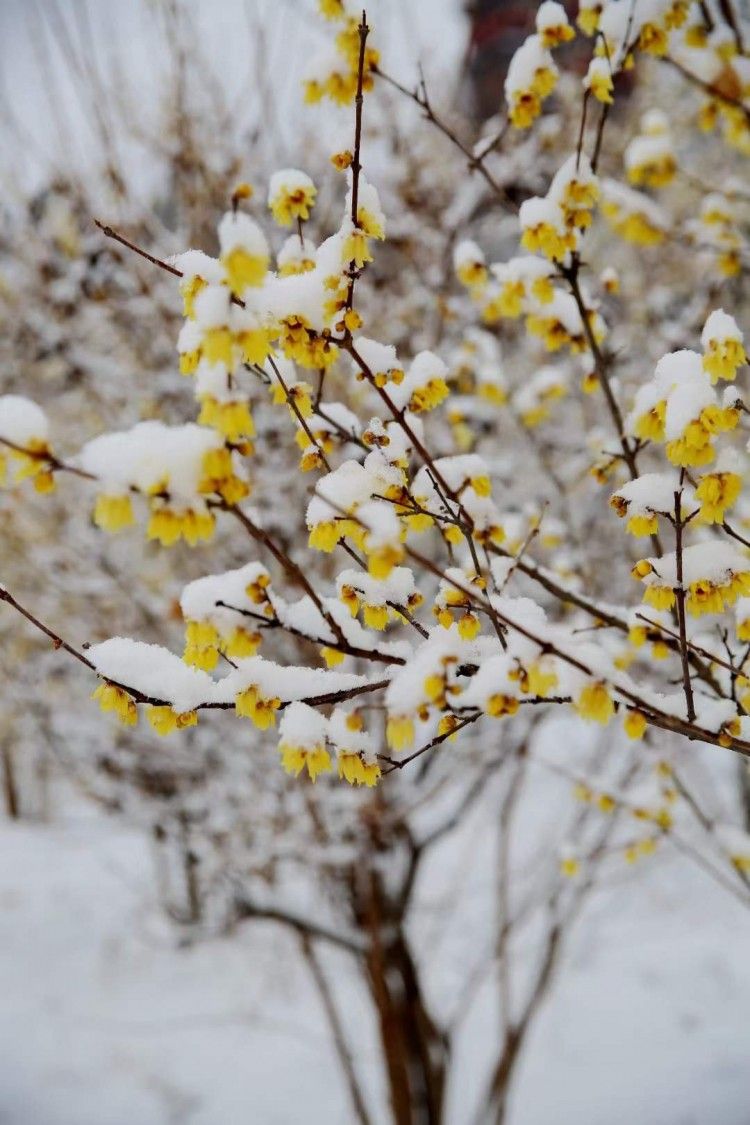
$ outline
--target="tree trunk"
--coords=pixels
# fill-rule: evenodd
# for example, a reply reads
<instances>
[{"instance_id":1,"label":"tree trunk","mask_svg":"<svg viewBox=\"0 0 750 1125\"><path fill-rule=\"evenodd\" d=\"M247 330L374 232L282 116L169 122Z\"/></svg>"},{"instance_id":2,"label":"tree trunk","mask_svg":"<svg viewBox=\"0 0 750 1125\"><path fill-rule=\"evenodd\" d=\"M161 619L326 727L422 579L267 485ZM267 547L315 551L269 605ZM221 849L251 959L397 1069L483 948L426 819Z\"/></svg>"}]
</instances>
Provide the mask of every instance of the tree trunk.
<instances>
[{"instance_id":1,"label":"tree trunk","mask_svg":"<svg viewBox=\"0 0 750 1125\"><path fill-rule=\"evenodd\" d=\"M416 968L403 928L403 915L386 898L378 874L370 870L361 917L371 940L366 960L367 978L378 1017L381 1041L389 1085L391 1108L395 1125L440 1125L443 1113L447 1044L425 1006Z\"/></svg>"},{"instance_id":2,"label":"tree trunk","mask_svg":"<svg viewBox=\"0 0 750 1125\"><path fill-rule=\"evenodd\" d=\"M4 794L6 813L10 819L17 820L20 815L20 810L17 783L13 758L9 740L5 739L2 744L3 790Z\"/></svg>"}]
</instances>

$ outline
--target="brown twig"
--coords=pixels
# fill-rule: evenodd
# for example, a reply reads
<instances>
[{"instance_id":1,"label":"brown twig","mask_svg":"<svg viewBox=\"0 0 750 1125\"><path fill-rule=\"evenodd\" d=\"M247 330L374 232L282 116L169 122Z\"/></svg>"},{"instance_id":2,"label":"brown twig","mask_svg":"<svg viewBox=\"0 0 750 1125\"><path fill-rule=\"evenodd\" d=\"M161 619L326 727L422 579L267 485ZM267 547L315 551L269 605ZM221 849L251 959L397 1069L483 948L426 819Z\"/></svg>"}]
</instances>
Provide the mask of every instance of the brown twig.
<instances>
[{"instance_id":1,"label":"brown twig","mask_svg":"<svg viewBox=\"0 0 750 1125\"><path fill-rule=\"evenodd\" d=\"M383 70L378 66L374 66L373 72L395 89L415 103L422 111L425 117L466 157L468 167L471 172L476 171L480 174L496 196L506 208L514 212L518 212L518 206L510 197L503 186L496 180L486 167L485 159L500 141L495 142L482 153L476 154L461 140L453 129L437 116L429 100L423 77L417 90L411 90ZM503 131L500 140L506 135Z\"/></svg>"},{"instance_id":2,"label":"brown twig","mask_svg":"<svg viewBox=\"0 0 750 1125\"><path fill-rule=\"evenodd\" d=\"M686 596L683 577L683 536L684 522L682 517L681 506L682 487L674 493L674 512L676 571L677 582L675 592L679 632L680 657L682 666L683 686L686 701L688 721L692 722L695 718L695 710L689 664L687 642L685 603ZM680 487L684 479L684 469L680 477Z\"/></svg>"},{"instance_id":3,"label":"brown twig","mask_svg":"<svg viewBox=\"0 0 750 1125\"><path fill-rule=\"evenodd\" d=\"M694 74L673 58L665 56L661 60L670 66L682 75L685 79L711 97L729 106L740 110L749 124L750 122L750 107L740 100L724 93L711 84Z\"/></svg>"},{"instance_id":4,"label":"brown twig","mask_svg":"<svg viewBox=\"0 0 750 1125\"><path fill-rule=\"evenodd\" d=\"M109 226L94 218L94 223L102 232L105 236L117 242L154 265L176 277L180 278L184 277L184 273L166 261L151 254ZM232 293L231 302L243 308L246 302Z\"/></svg>"}]
</instances>

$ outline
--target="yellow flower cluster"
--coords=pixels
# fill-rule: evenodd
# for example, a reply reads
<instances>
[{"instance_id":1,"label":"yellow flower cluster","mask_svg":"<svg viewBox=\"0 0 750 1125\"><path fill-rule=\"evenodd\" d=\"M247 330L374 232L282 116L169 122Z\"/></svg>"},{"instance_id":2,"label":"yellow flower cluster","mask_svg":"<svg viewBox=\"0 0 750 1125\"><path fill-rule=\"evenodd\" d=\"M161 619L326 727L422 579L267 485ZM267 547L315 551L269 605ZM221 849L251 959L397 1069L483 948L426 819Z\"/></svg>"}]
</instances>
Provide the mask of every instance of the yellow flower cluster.
<instances>
[{"instance_id":1,"label":"yellow flower cluster","mask_svg":"<svg viewBox=\"0 0 750 1125\"><path fill-rule=\"evenodd\" d=\"M275 725L276 719L276 713L281 705L280 698L273 696L264 696L257 684L248 686L235 696L235 709L238 716L249 718L259 730L266 730Z\"/></svg>"},{"instance_id":2,"label":"yellow flower cluster","mask_svg":"<svg viewBox=\"0 0 750 1125\"><path fill-rule=\"evenodd\" d=\"M151 512L147 528L147 538L158 542L165 547L173 546L182 539L191 546L196 546L199 542L212 540L215 529L215 517L211 511L188 508L179 509L157 500L152 502Z\"/></svg>"},{"instance_id":3,"label":"yellow flower cluster","mask_svg":"<svg viewBox=\"0 0 750 1125\"><path fill-rule=\"evenodd\" d=\"M162 706L150 706L148 713L148 718L151 725L160 736L165 736L176 730L182 730L188 727L197 725L197 713L193 710L185 712L177 712L171 706L166 705Z\"/></svg>"},{"instance_id":4,"label":"yellow flower cluster","mask_svg":"<svg viewBox=\"0 0 750 1125\"><path fill-rule=\"evenodd\" d=\"M606 683L601 681L584 684L574 700L574 707L581 718L605 725L609 722L614 713L614 704Z\"/></svg>"},{"instance_id":5,"label":"yellow flower cluster","mask_svg":"<svg viewBox=\"0 0 750 1125\"><path fill-rule=\"evenodd\" d=\"M55 490L55 480L51 463L51 451L46 441L39 439L30 439L23 449L9 449L7 453L0 454L0 484L4 478L6 471L7 457L15 466L14 479L16 483L31 479L37 492L46 494Z\"/></svg>"},{"instance_id":6,"label":"yellow flower cluster","mask_svg":"<svg viewBox=\"0 0 750 1125\"><path fill-rule=\"evenodd\" d=\"M348 7L339 0L319 0L319 9L325 18L343 24L335 39L335 52L304 81L304 95L306 103L313 104L327 98L339 105L349 104L354 100L357 89L360 43L360 38L357 19L350 15ZM363 62L363 91L371 90L373 85L373 72L379 60L379 52L367 42Z\"/></svg>"},{"instance_id":7,"label":"yellow flower cluster","mask_svg":"<svg viewBox=\"0 0 750 1125\"><path fill-rule=\"evenodd\" d=\"M680 437L666 443L666 455L672 464L683 467L702 466L711 462L715 454L713 438L720 433L730 431L736 427L739 419L738 411L733 407L721 407L715 404L709 404L700 411L699 415L688 423Z\"/></svg>"},{"instance_id":8,"label":"yellow flower cluster","mask_svg":"<svg viewBox=\"0 0 750 1125\"><path fill-rule=\"evenodd\" d=\"M312 782L322 773L330 772L332 768L330 755L324 744L309 747L298 746L282 741L278 744L283 768L286 772L297 777L305 768Z\"/></svg>"},{"instance_id":9,"label":"yellow flower cluster","mask_svg":"<svg viewBox=\"0 0 750 1125\"><path fill-rule=\"evenodd\" d=\"M112 533L116 533L123 529L133 525L135 521L130 495L113 495L102 493L96 497L93 519L96 525L102 529Z\"/></svg>"},{"instance_id":10,"label":"yellow flower cluster","mask_svg":"<svg viewBox=\"0 0 750 1125\"><path fill-rule=\"evenodd\" d=\"M124 689L108 682L104 682L96 688L91 697L98 700L102 711L114 713L122 724L128 726L136 725L138 717L136 702Z\"/></svg>"}]
</instances>

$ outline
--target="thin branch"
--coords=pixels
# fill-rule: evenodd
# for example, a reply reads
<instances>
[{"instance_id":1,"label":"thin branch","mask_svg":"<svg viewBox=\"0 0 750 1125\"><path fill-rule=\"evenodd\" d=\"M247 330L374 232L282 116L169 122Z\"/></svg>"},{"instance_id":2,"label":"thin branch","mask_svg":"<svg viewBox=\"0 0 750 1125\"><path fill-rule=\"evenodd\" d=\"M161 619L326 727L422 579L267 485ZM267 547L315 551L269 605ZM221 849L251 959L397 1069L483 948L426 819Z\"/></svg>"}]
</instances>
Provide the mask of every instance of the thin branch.
<instances>
[{"instance_id":1,"label":"thin branch","mask_svg":"<svg viewBox=\"0 0 750 1125\"><path fill-rule=\"evenodd\" d=\"M729 106L740 110L749 124L750 122L750 107L740 100L724 93L713 85L694 74L673 58L665 56L661 60L670 66L682 75L685 79L711 97Z\"/></svg>"},{"instance_id":2,"label":"thin branch","mask_svg":"<svg viewBox=\"0 0 750 1125\"><path fill-rule=\"evenodd\" d=\"M359 226L359 180L362 167L361 160L364 67L365 63L366 43L369 32L369 28L366 21L366 12L363 10L361 21L358 27L359 45L357 76L357 86L355 100L355 134L352 170L351 222L356 230ZM358 275L356 264L353 260L349 265L349 283L346 304L346 309L350 311L353 307L355 283Z\"/></svg>"},{"instance_id":3,"label":"thin branch","mask_svg":"<svg viewBox=\"0 0 750 1125\"><path fill-rule=\"evenodd\" d=\"M216 600L215 605L232 611L256 621L267 628L280 628L284 631L301 639L320 646L328 646L332 644L332 638L325 639L310 635L298 628L282 621L277 617L269 619L244 608L231 605L222 600ZM343 645L339 642L335 642L338 650L351 656L374 661L389 665L402 666L406 663L405 658L380 652L376 649L366 649L347 643Z\"/></svg>"},{"instance_id":4,"label":"thin branch","mask_svg":"<svg viewBox=\"0 0 750 1125\"><path fill-rule=\"evenodd\" d=\"M300 566L276 544L269 534L263 529L257 526L243 511L235 506L223 508L235 517L255 541L263 544L286 571L291 576L302 586L319 612L331 629L337 644L347 645L346 639L340 626L323 604L320 598Z\"/></svg>"},{"instance_id":5,"label":"thin branch","mask_svg":"<svg viewBox=\"0 0 750 1125\"><path fill-rule=\"evenodd\" d=\"M342 934L312 920L274 906L264 906L254 902L248 898L242 896L235 899L234 906L236 919L241 921L249 918L262 919L278 922L308 937L323 940L358 957L363 956L367 950L367 944L357 936Z\"/></svg>"},{"instance_id":6,"label":"thin branch","mask_svg":"<svg viewBox=\"0 0 750 1125\"><path fill-rule=\"evenodd\" d=\"M506 208L514 212L518 212L518 207L503 187L488 170L485 163L486 157L505 136L505 130L492 145L476 155L434 111L428 97L424 80L421 80L419 89L413 91L375 65L373 72L395 89L415 103L423 112L424 116L466 157L468 167L470 171L477 171L483 178L494 194Z\"/></svg>"},{"instance_id":7,"label":"thin branch","mask_svg":"<svg viewBox=\"0 0 750 1125\"><path fill-rule=\"evenodd\" d=\"M151 254L109 226L94 217L94 223L106 237L112 239L159 268L179 278L184 276L183 272L166 261ZM232 293L231 302L243 308L246 302Z\"/></svg>"},{"instance_id":8,"label":"thin branch","mask_svg":"<svg viewBox=\"0 0 750 1125\"><path fill-rule=\"evenodd\" d=\"M379 759L387 764L390 768L383 770L384 774L403 769L407 765L476 721L482 716L482 711L463 719L451 730L437 736L405 758L399 760L380 754Z\"/></svg>"},{"instance_id":9,"label":"thin branch","mask_svg":"<svg viewBox=\"0 0 750 1125\"><path fill-rule=\"evenodd\" d=\"M34 614L19 603L6 588L0 587L0 601L7 603L24 617L38 630L47 636L51 640L55 650L62 649L89 669L95 671L95 665L80 652L37 618Z\"/></svg>"},{"instance_id":10,"label":"thin branch","mask_svg":"<svg viewBox=\"0 0 750 1125\"><path fill-rule=\"evenodd\" d=\"M685 603L686 595L683 574L683 535L684 523L681 512L682 483L684 479L684 469L680 478L680 489L674 493L675 516L674 520L675 534L676 576L677 582L675 592L678 619L680 654L682 668L683 684L686 702L688 720L692 722L695 718L695 710L690 673L687 644Z\"/></svg>"},{"instance_id":11,"label":"thin branch","mask_svg":"<svg viewBox=\"0 0 750 1125\"><path fill-rule=\"evenodd\" d=\"M301 933L301 942L303 953L308 964L322 1003L331 1032L335 1049L342 1067L357 1119L361 1125L370 1125L371 1119L367 1110L362 1089L356 1073L352 1055L334 998L332 989L328 982L311 937L308 933Z\"/></svg>"}]
</instances>

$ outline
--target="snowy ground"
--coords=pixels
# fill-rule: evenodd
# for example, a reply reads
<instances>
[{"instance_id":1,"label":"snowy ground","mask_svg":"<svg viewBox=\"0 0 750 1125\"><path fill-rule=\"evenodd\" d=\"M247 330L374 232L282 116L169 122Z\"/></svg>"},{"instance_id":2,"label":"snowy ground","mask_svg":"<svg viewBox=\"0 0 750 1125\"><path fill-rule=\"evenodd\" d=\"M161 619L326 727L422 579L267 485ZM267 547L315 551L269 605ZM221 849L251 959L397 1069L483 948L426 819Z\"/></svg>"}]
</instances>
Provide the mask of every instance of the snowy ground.
<instances>
[{"instance_id":1,"label":"snowy ground","mask_svg":"<svg viewBox=\"0 0 750 1125\"><path fill-rule=\"evenodd\" d=\"M180 948L175 930L161 920L155 908L149 850L141 834L109 820L79 812L57 826L2 826L0 841L4 858L0 874L0 993L0 1121L5 1125L202 1125L347 1123L352 1120L310 982L303 968L293 968L294 943L271 924L246 927L233 937ZM617 890L617 909L603 896L594 903L571 948L569 962L533 1036L515 1091L512 1125L548 1125L574 1121L579 1125L746 1125L750 1117L750 1079L747 1068L747 1014L750 1001L749 921L741 906L679 862L666 859L646 875ZM376 1081L374 1060L366 1059L365 1068ZM452 1104L462 1104L461 1091L454 1091Z\"/></svg>"}]
</instances>

